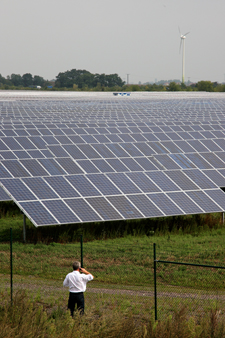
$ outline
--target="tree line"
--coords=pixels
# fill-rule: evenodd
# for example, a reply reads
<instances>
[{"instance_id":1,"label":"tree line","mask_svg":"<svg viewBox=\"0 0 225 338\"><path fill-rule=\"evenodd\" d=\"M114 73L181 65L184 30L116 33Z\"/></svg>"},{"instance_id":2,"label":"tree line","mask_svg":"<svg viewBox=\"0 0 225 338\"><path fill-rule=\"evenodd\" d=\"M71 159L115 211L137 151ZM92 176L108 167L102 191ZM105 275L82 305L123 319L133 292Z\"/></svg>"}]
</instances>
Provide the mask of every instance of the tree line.
<instances>
[{"instance_id":1,"label":"tree line","mask_svg":"<svg viewBox=\"0 0 225 338\"><path fill-rule=\"evenodd\" d=\"M22 75L13 73L5 78L0 74L0 90L11 89L25 89L58 90L88 91L196 91L219 92L225 92L225 84L221 84L216 82L206 81L200 81L196 83L187 85L183 83L179 83L172 81L168 84L159 83L149 84L127 84L116 74L93 74L86 70L81 70L73 69L63 72L61 72L57 75L55 80L49 81L38 75L33 75L30 73L26 73Z\"/></svg>"},{"instance_id":2,"label":"tree line","mask_svg":"<svg viewBox=\"0 0 225 338\"><path fill-rule=\"evenodd\" d=\"M96 87L100 89L116 87L121 87L126 83L117 75L119 74L113 74L107 75L103 73L104 74L93 74L86 70L80 70L72 69L72 70L64 72L59 73L56 77L55 86L57 88L61 88L63 87L77 89L91 89L96 88Z\"/></svg>"},{"instance_id":3,"label":"tree line","mask_svg":"<svg viewBox=\"0 0 225 338\"><path fill-rule=\"evenodd\" d=\"M109 88L113 88L117 89L123 87L125 83L117 74L93 74L86 70L81 70L74 69L65 72L61 72L56 76L56 80L50 81L46 80L42 77L38 75L34 75L34 76L30 73L26 73L22 75L13 73L5 78L0 74L0 89L12 89L37 88L49 89L49 87L54 87L55 90L59 89L80 90L104 90Z\"/></svg>"},{"instance_id":4,"label":"tree line","mask_svg":"<svg viewBox=\"0 0 225 338\"><path fill-rule=\"evenodd\" d=\"M47 86L51 83L49 81L44 79L43 77L36 75L32 76L32 74L28 73L23 74L22 76L19 74L14 74L14 73L4 78L0 73L0 90L2 87L6 87L2 89L9 89L8 87L30 87L39 86L44 87L42 86Z\"/></svg>"}]
</instances>

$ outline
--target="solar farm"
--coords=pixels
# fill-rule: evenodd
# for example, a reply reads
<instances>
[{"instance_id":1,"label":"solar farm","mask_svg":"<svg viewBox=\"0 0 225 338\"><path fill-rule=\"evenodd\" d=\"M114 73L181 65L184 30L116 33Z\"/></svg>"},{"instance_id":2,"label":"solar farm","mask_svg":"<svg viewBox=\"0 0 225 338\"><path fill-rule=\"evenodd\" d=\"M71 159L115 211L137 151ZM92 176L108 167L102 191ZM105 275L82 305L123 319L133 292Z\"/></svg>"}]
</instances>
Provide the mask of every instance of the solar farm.
<instances>
[{"instance_id":1,"label":"solar farm","mask_svg":"<svg viewBox=\"0 0 225 338\"><path fill-rule=\"evenodd\" d=\"M221 212L225 211L225 112L225 95L221 93L204 93L194 92L164 93L132 92L130 96L122 96L111 93L57 92L37 92L1 91L0 96L0 197L1 201L13 200L36 227L40 226L161 217L180 215Z\"/></svg>"}]
</instances>

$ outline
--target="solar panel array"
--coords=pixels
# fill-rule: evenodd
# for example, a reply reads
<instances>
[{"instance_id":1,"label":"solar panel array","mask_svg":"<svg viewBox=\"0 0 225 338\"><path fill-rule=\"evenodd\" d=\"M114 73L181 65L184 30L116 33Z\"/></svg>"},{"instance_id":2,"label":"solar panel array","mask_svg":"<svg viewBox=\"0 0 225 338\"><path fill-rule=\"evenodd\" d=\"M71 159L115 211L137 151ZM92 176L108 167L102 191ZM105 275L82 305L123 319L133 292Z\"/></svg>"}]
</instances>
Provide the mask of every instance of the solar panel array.
<instances>
[{"instance_id":1,"label":"solar panel array","mask_svg":"<svg viewBox=\"0 0 225 338\"><path fill-rule=\"evenodd\" d=\"M225 187L225 95L212 93L133 93L128 97L115 96L111 93L86 93L0 92L0 201L12 199L31 220L35 226L157 217L200 213L221 212L225 210L225 194L221 188Z\"/></svg>"}]
</instances>

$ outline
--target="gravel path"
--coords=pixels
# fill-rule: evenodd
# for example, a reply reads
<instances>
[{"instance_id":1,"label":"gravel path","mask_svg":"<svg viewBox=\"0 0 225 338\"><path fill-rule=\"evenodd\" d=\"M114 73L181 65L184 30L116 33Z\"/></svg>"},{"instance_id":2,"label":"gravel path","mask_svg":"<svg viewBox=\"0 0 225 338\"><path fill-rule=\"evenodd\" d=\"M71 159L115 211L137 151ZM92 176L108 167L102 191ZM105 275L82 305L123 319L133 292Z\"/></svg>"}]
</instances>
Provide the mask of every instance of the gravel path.
<instances>
[{"instance_id":1,"label":"gravel path","mask_svg":"<svg viewBox=\"0 0 225 338\"><path fill-rule=\"evenodd\" d=\"M165 291L157 291L157 297L160 298L170 297L171 298L178 298L189 299L187 298L195 299L199 299L218 300L225 301L225 294L216 294L202 293L194 293L186 292L183 288L184 291L179 293L179 292L170 291L163 292ZM124 295L142 297L154 297L154 291L147 291L135 290L121 289L99 288L87 287L87 291L91 293L97 293L113 295ZM42 289L41 290L44 294L48 294L50 292L61 292L65 291L65 288L52 285L53 286L47 285L33 284L23 283L13 283L13 290L24 289L33 291ZM10 284L7 284L6 287L10 287Z\"/></svg>"}]
</instances>

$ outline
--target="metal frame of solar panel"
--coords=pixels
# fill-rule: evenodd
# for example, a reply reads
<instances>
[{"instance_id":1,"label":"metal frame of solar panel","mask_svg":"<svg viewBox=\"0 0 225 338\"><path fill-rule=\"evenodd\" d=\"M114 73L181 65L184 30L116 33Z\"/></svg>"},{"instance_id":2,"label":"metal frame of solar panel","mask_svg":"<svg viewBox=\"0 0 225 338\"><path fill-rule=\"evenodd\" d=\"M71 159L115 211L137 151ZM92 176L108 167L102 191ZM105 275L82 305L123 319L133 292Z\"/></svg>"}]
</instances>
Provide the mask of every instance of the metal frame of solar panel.
<instances>
[{"instance_id":1,"label":"metal frame of solar panel","mask_svg":"<svg viewBox=\"0 0 225 338\"><path fill-rule=\"evenodd\" d=\"M4 201L12 199L32 222L35 226L143 218L214 212L223 212L225 208L225 193L221 188L225 188L225 93L145 93L135 92L128 96L115 96L111 93L60 92L55 93L39 92L23 92L0 92L0 200Z\"/></svg>"}]
</instances>

